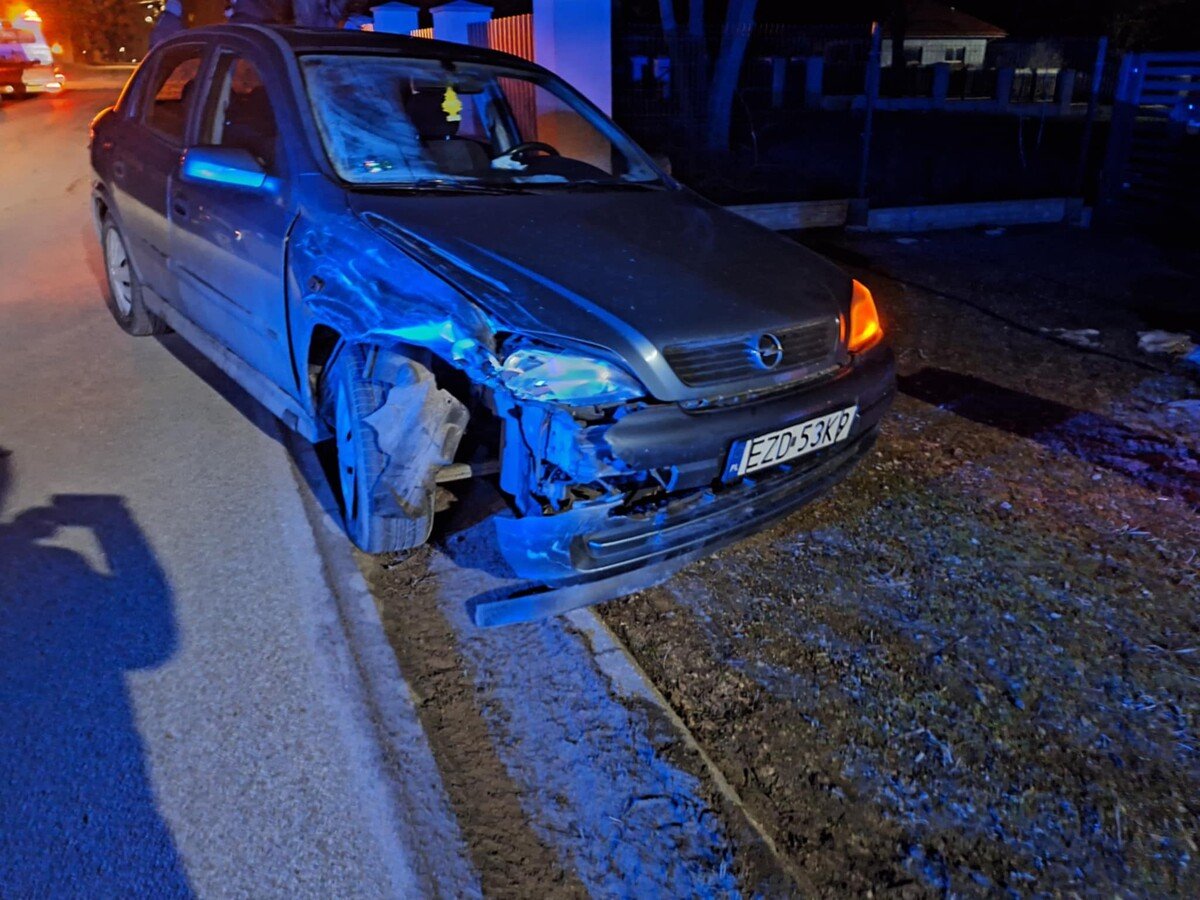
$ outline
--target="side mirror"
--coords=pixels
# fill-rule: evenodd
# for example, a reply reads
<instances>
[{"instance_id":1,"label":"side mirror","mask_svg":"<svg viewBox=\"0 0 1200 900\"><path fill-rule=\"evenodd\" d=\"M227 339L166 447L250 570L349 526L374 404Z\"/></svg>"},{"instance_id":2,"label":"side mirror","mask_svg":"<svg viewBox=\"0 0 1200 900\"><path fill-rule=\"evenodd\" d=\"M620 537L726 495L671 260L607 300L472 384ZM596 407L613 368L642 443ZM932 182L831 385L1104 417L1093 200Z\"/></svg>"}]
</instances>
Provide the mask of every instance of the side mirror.
<instances>
[{"instance_id":1,"label":"side mirror","mask_svg":"<svg viewBox=\"0 0 1200 900\"><path fill-rule=\"evenodd\" d=\"M264 168L250 152L240 148L207 146L195 146L184 151L181 167L181 179L187 182L223 185L229 187L257 190L267 187L271 180Z\"/></svg>"},{"instance_id":2,"label":"side mirror","mask_svg":"<svg viewBox=\"0 0 1200 900\"><path fill-rule=\"evenodd\" d=\"M651 154L652 161L669 176L673 176L673 169L671 159L666 153L657 152Z\"/></svg>"}]
</instances>

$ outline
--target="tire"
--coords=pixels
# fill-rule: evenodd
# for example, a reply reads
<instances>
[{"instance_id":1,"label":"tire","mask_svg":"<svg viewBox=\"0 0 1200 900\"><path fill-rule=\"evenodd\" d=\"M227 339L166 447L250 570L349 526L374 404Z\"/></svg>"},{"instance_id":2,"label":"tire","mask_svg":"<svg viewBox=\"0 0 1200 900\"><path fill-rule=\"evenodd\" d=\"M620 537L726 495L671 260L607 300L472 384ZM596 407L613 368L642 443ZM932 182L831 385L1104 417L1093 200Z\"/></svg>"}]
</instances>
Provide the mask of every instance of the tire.
<instances>
[{"instance_id":1,"label":"tire","mask_svg":"<svg viewBox=\"0 0 1200 900\"><path fill-rule=\"evenodd\" d=\"M431 379L427 371L408 360L370 346L350 344L337 350L323 380L322 407L334 433L338 474L338 484L347 534L361 550L373 554L408 550L426 543L433 527L435 491L431 475L406 491L418 499L402 508L397 502L396 485L389 479L395 471L392 458L380 448L378 433L367 419L382 408L406 367L418 369ZM392 452L399 459L408 448L393 446Z\"/></svg>"},{"instance_id":2,"label":"tire","mask_svg":"<svg viewBox=\"0 0 1200 900\"><path fill-rule=\"evenodd\" d=\"M102 224L101 241L107 284L105 299L110 312L117 323L126 333L136 336L145 336L165 333L169 330L164 321L145 307L141 283L133 267L125 239L119 228L107 217Z\"/></svg>"}]
</instances>

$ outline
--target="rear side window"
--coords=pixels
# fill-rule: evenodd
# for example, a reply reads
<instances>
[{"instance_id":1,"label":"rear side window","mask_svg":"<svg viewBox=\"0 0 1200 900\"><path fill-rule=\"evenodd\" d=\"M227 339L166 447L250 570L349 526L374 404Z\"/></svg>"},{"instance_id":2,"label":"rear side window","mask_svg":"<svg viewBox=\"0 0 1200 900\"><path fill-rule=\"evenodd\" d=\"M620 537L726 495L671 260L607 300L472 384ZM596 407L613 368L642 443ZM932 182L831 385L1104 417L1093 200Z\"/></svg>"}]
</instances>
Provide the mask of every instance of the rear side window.
<instances>
[{"instance_id":1,"label":"rear side window","mask_svg":"<svg viewBox=\"0 0 1200 900\"><path fill-rule=\"evenodd\" d=\"M158 67L153 81L150 85L144 110L143 121L148 127L178 145L182 145L188 116L194 100L203 51L200 47L183 47L165 54Z\"/></svg>"}]
</instances>

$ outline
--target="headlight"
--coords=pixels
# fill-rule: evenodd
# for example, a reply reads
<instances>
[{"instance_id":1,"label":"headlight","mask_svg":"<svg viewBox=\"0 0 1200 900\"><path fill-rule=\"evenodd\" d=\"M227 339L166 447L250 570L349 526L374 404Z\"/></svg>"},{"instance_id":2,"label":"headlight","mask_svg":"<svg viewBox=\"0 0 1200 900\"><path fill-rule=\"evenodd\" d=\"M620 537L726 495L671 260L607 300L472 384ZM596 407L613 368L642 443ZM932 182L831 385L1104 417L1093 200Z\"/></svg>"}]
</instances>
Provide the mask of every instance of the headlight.
<instances>
[{"instance_id":1,"label":"headlight","mask_svg":"<svg viewBox=\"0 0 1200 900\"><path fill-rule=\"evenodd\" d=\"M872 296L868 288L854 279L850 314L847 347L852 352L863 352L882 340L883 332Z\"/></svg>"},{"instance_id":2,"label":"headlight","mask_svg":"<svg viewBox=\"0 0 1200 900\"><path fill-rule=\"evenodd\" d=\"M619 403L644 396L645 390L635 377L614 363L568 351L558 351L548 348L527 347L515 351L506 358L500 376L502 383L515 394L525 399L556 401L579 406Z\"/></svg>"}]
</instances>

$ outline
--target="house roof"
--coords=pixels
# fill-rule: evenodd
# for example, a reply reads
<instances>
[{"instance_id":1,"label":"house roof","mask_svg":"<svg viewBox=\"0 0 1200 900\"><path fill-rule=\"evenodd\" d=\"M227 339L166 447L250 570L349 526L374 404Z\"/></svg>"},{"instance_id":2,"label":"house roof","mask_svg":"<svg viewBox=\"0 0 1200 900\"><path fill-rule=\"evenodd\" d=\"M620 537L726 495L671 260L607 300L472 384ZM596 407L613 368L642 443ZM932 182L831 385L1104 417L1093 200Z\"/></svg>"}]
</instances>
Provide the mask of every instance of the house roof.
<instances>
[{"instance_id":1,"label":"house roof","mask_svg":"<svg viewBox=\"0 0 1200 900\"><path fill-rule=\"evenodd\" d=\"M933 0L908 0L907 7L908 24L905 36L909 38L941 38L952 37L975 38L1002 38L1008 35L1004 30L983 20ZM890 25L884 20L883 35L890 36Z\"/></svg>"}]
</instances>

